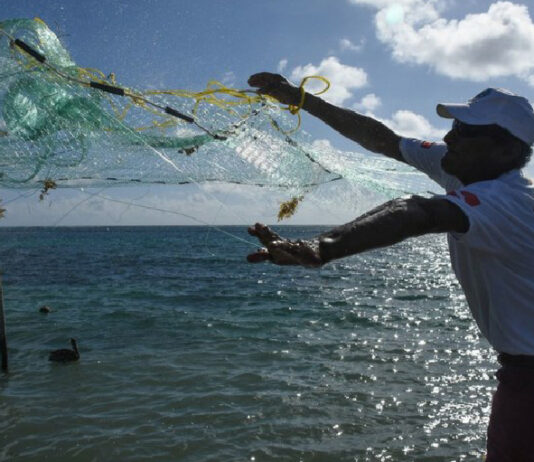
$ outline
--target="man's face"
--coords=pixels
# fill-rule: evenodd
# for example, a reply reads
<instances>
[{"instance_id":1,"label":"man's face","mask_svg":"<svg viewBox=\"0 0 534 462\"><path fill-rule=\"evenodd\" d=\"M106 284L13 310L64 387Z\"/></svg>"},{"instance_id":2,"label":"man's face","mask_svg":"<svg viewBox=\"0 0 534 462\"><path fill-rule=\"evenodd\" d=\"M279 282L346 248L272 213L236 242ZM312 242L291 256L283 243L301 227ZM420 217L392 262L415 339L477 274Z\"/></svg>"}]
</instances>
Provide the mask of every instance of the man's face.
<instances>
[{"instance_id":1,"label":"man's face","mask_svg":"<svg viewBox=\"0 0 534 462\"><path fill-rule=\"evenodd\" d=\"M458 178L465 184L495 178L496 174L506 156L501 137L502 129L493 125L469 125L455 120L451 130L445 135L444 140L448 148L447 152L440 162L444 171Z\"/></svg>"}]
</instances>

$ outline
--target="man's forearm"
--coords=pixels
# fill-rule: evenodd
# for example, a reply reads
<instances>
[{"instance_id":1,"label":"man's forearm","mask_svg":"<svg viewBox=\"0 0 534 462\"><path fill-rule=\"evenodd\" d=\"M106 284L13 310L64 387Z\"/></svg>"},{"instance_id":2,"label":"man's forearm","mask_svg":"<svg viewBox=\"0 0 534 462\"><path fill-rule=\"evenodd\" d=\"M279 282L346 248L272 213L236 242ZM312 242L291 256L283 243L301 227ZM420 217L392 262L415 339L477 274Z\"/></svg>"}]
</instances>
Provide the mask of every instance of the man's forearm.
<instances>
[{"instance_id":1,"label":"man's forearm","mask_svg":"<svg viewBox=\"0 0 534 462\"><path fill-rule=\"evenodd\" d=\"M400 161L404 161L399 146L400 137L382 123L370 117L362 115L350 110L333 105L313 95L306 94L303 109L323 121L344 136L355 141L366 149L373 152L380 153Z\"/></svg>"},{"instance_id":2,"label":"man's forearm","mask_svg":"<svg viewBox=\"0 0 534 462\"><path fill-rule=\"evenodd\" d=\"M455 224L440 223L438 216L440 212L435 205L429 206L431 200L416 196L406 199L396 199L381 205L351 222L336 228L319 236L319 252L321 260L325 263L333 260L376 248L387 246L397 243L407 238L435 232L451 231L459 226ZM444 202L443 207L449 207Z\"/></svg>"}]
</instances>

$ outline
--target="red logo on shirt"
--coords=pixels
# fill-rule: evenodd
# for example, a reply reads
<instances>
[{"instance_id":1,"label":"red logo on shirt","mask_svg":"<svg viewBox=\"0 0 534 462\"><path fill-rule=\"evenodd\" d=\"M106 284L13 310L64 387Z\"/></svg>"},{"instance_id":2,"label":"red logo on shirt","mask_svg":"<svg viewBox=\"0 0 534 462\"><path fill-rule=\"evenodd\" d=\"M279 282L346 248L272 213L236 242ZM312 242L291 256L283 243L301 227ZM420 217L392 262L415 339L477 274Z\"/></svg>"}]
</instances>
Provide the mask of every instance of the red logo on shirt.
<instances>
[{"instance_id":1,"label":"red logo on shirt","mask_svg":"<svg viewBox=\"0 0 534 462\"><path fill-rule=\"evenodd\" d=\"M466 191L460 191L460 193L463 197L466 203L471 206L477 206L481 203L478 197L474 194L470 192ZM456 191L450 191L446 194L456 197L460 197L457 193Z\"/></svg>"},{"instance_id":2,"label":"red logo on shirt","mask_svg":"<svg viewBox=\"0 0 534 462\"><path fill-rule=\"evenodd\" d=\"M460 192L464 197L467 204L471 206L476 206L480 205L480 201L478 197L474 194L470 192L466 191L460 191Z\"/></svg>"},{"instance_id":3,"label":"red logo on shirt","mask_svg":"<svg viewBox=\"0 0 534 462\"><path fill-rule=\"evenodd\" d=\"M424 141L421 143L421 147L425 149L428 149L435 144L434 142Z\"/></svg>"}]
</instances>

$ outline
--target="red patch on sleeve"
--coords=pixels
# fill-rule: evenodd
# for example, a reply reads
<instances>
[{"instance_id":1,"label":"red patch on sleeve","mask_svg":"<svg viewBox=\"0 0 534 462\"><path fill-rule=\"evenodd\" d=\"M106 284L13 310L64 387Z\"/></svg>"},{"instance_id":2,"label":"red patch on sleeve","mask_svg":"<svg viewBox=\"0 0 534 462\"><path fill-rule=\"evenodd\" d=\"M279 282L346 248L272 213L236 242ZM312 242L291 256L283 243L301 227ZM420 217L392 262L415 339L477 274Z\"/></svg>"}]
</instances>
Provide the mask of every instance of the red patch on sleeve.
<instances>
[{"instance_id":1,"label":"red patch on sleeve","mask_svg":"<svg viewBox=\"0 0 534 462\"><path fill-rule=\"evenodd\" d=\"M466 203L471 206L477 206L481 203L478 197L474 194L470 192L466 191L460 191L460 192L465 199Z\"/></svg>"},{"instance_id":2,"label":"red patch on sleeve","mask_svg":"<svg viewBox=\"0 0 534 462\"><path fill-rule=\"evenodd\" d=\"M428 149L435 144L434 142L424 141L423 141L420 146L425 149Z\"/></svg>"}]
</instances>

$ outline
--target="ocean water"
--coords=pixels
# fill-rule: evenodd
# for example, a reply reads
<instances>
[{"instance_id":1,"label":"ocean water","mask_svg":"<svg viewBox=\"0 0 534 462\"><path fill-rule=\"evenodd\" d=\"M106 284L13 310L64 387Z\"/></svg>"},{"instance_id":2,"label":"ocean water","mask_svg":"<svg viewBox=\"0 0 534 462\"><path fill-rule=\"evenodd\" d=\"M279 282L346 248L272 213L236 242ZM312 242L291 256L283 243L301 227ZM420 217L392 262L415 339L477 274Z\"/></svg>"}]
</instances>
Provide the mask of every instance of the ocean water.
<instances>
[{"instance_id":1,"label":"ocean water","mask_svg":"<svg viewBox=\"0 0 534 462\"><path fill-rule=\"evenodd\" d=\"M246 264L245 256L253 247L233 237L251 240L244 227L223 227L225 233L206 227L121 227L111 228L0 228L0 254L10 358L10 374L0 374L0 461L339 461L481 461L496 366L495 355L478 333L450 267L444 237L428 236L339 261L318 270ZM48 362L49 351L68 347L71 336L78 340L81 361L65 365ZM314 227L284 227L278 231L290 237L309 237L325 228ZM54 309L48 316L37 311L44 303Z\"/></svg>"}]
</instances>

